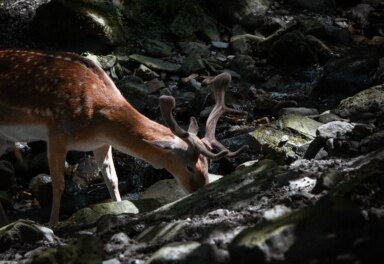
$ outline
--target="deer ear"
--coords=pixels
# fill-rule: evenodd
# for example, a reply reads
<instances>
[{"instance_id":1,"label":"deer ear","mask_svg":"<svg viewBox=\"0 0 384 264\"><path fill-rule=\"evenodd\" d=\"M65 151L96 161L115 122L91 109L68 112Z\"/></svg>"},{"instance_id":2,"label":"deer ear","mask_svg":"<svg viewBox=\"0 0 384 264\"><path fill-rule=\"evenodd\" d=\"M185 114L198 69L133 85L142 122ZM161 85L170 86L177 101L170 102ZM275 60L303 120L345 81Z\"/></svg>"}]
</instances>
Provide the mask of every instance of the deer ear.
<instances>
[{"instance_id":1,"label":"deer ear","mask_svg":"<svg viewBox=\"0 0 384 264\"><path fill-rule=\"evenodd\" d=\"M199 129L198 124L196 118L192 117L190 119L190 124L188 130L188 132L192 134L197 135Z\"/></svg>"},{"instance_id":2,"label":"deer ear","mask_svg":"<svg viewBox=\"0 0 384 264\"><path fill-rule=\"evenodd\" d=\"M143 139L143 141L144 141L155 147L166 151L170 151L174 149L175 149L174 143L168 141L154 140L149 140Z\"/></svg>"}]
</instances>

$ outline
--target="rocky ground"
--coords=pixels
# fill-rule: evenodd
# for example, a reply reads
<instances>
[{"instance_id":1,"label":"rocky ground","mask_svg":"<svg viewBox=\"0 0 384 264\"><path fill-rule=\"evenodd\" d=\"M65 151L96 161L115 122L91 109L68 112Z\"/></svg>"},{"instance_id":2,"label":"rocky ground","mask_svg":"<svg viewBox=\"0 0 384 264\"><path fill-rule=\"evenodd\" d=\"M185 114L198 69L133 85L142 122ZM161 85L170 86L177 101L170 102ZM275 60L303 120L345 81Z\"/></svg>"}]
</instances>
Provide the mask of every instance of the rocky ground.
<instances>
[{"instance_id":1,"label":"rocky ground","mask_svg":"<svg viewBox=\"0 0 384 264\"><path fill-rule=\"evenodd\" d=\"M88 154L72 153L68 158L61 224L52 230L45 227L50 209L50 185L44 144L38 143L18 146L24 159L18 161L10 152L0 162L1 177L0 198L12 223L0 229L0 259L6 263L282 263L379 263L384 234L384 173L384 5L379 1L287 1L239 1L240 6L230 1L207 1L204 9L190 7L192 1L183 2L186 7L175 6L164 0L164 6L130 3L114 5L107 1L91 1L94 6L81 9L70 1L53 1L36 12L36 8L49 1L0 1L0 47L76 51L100 63L131 103L140 111L153 119L162 122L158 108L158 97L164 94L173 95L177 102L174 114L181 125L187 125L190 116L196 116L202 128L213 103L209 86L205 85L207 79L223 71L231 72L232 80L226 98L228 106L248 112L244 117L224 116L218 124L217 137L232 150L246 144L251 148L235 159L212 162L210 172L224 177L211 175L212 183L191 195L185 195L166 172L155 170L145 163L115 152L115 161L120 179L120 191L125 194L122 203L106 203L109 194L101 181L93 159ZM174 18L171 22L147 14L152 7L159 14L168 14ZM92 14L96 13L108 22L101 28ZM109 10L108 15L99 10Z\"/></svg>"}]
</instances>

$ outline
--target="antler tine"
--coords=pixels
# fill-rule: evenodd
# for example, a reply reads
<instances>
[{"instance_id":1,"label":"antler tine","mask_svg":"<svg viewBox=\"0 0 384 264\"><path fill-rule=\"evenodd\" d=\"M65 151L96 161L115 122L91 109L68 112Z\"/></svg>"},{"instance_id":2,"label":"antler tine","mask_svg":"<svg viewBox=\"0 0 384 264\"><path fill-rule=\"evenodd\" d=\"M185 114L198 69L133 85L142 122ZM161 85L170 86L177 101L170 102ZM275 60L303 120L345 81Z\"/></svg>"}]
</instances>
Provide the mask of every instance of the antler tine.
<instances>
[{"instance_id":1,"label":"antler tine","mask_svg":"<svg viewBox=\"0 0 384 264\"><path fill-rule=\"evenodd\" d=\"M243 151L249 147L247 145L242 147L236 151L232 152L230 151L216 139L215 134L217 123L219 119L224 113L228 113L238 115L243 115L247 113L245 112L230 108L225 105L225 89L229 84L231 80L230 73L224 72L215 77L211 82L213 85L213 92L215 99L216 103L212 111L207 120L205 137L202 139L213 147L221 151L228 151L227 157L234 157L238 155Z\"/></svg>"},{"instance_id":2,"label":"antler tine","mask_svg":"<svg viewBox=\"0 0 384 264\"><path fill-rule=\"evenodd\" d=\"M174 134L183 139L188 138L189 134L189 133L180 127L177 123L172 114L172 110L175 106L175 101L174 97L170 96L166 96L164 95L159 98L159 100L160 110L165 121L168 126Z\"/></svg>"},{"instance_id":3,"label":"antler tine","mask_svg":"<svg viewBox=\"0 0 384 264\"><path fill-rule=\"evenodd\" d=\"M163 95L159 99L160 110L165 121L173 133L184 140L190 145L197 149L199 153L200 153L210 159L216 160L228 155L229 151L227 150L223 150L218 153L214 153L209 150L206 146L201 143L199 144L191 135L196 135L198 131L198 127L196 119L192 117L190 121L190 126L188 132L181 128L177 123L172 114L172 110L175 106L175 100L173 96L168 96Z\"/></svg>"}]
</instances>

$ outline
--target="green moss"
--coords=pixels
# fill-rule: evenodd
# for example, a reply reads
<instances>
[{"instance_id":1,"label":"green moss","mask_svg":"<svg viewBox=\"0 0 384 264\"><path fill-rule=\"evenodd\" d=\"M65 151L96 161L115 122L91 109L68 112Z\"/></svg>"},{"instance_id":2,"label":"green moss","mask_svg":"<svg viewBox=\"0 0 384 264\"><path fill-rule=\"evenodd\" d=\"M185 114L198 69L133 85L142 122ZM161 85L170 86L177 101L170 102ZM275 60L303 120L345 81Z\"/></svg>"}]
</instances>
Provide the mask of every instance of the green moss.
<instances>
[{"instance_id":1,"label":"green moss","mask_svg":"<svg viewBox=\"0 0 384 264\"><path fill-rule=\"evenodd\" d=\"M49 249L36 256L32 263L37 264L53 264L60 263L75 264L102 263L102 244L100 240L95 237L84 237L75 243L53 249Z\"/></svg>"}]
</instances>

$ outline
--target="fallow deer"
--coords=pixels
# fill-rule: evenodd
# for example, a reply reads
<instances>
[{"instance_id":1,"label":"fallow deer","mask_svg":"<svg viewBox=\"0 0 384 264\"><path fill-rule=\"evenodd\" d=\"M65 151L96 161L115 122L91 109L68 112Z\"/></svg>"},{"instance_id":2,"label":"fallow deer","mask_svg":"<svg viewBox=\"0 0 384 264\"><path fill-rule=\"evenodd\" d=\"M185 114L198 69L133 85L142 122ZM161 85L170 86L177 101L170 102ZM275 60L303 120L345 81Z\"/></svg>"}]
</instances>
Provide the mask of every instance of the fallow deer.
<instances>
[{"instance_id":1,"label":"fallow deer","mask_svg":"<svg viewBox=\"0 0 384 264\"><path fill-rule=\"evenodd\" d=\"M226 107L224 101L224 90L232 79L228 73L223 73L212 79L216 104L207 121L205 137L201 139L197 138L198 127L196 119L192 117L188 131L180 127L172 115L172 110L175 105L175 99L170 96L161 96L159 102L162 115L169 128L147 118L129 104L106 73L92 61L74 53L46 52L9 49L0 51L0 149L9 142L43 140L47 142L48 162L52 179L53 199L49 225L56 225L59 220L60 201L64 188L64 165L67 152L71 150L84 151L92 151L105 180L112 199L117 201L121 200L118 188L118 181L112 157L112 146L122 152L146 161L156 168L164 168L170 172L187 192L192 192L208 183L208 161L238 155L246 146L234 152L230 151L215 139L216 124L220 116L226 112L234 114L243 114L243 112Z\"/></svg>"}]
</instances>

